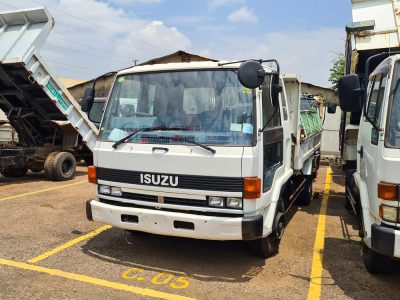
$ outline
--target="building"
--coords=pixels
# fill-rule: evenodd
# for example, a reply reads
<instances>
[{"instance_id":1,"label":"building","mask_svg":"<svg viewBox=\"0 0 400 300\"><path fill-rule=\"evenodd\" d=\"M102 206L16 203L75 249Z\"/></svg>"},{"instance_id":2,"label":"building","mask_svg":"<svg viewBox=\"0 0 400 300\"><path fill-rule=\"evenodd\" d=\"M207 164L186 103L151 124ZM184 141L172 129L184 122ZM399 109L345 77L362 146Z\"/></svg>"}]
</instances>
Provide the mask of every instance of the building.
<instances>
[{"instance_id":1,"label":"building","mask_svg":"<svg viewBox=\"0 0 400 300\"><path fill-rule=\"evenodd\" d=\"M187 62L202 61L217 61L217 60L179 50L179 51L173 53L168 55L152 59L137 65L149 65L167 63ZM112 84L114 78L114 74L106 74L97 78L96 87L96 97L107 97ZM94 79L92 80L80 83L68 88L70 92L74 97L76 99L82 99L85 89L89 87L92 87ZM131 66L127 68L131 68Z\"/></svg>"}]
</instances>

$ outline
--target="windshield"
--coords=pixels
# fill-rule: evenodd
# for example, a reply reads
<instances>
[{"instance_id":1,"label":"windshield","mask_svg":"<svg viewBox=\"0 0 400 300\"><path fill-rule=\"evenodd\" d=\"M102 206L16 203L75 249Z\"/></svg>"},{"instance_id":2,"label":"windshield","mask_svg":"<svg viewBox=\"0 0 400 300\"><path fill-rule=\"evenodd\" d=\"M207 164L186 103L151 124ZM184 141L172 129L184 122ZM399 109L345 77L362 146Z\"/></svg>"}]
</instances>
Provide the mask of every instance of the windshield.
<instances>
[{"instance_id":1,"label":"windshield","mask_svg":"<svg viewBox=\"0 0 400 300\"><path fill-rule=\"evenodd\" d=\"M243 87L239 82L236 73L231 70L195 71L152 73L135 74L119 76L114 87L105 113L100 131L100 141L118 141L130 133L143 128L177 128L172 131L162 131L158 130L137 132L129 141L135 143L144 143L181 144L188 140L211 145L251 145L253 140L253 105L255 93Z\"/></svg>"},{"instance_id":2,"label":"windshield","mask_svg":"<svg viewBox=\"0 0 400 300\"><path fill-rule=\"evenodd\" d=\"M387 135L386 140L386 145L393 148L400 148L400 63L397 63L394 71L393 82L393 86L391 94L391 106L389 110L389 114L388 127L386 134Z\"/></svg>"}]
</instances>

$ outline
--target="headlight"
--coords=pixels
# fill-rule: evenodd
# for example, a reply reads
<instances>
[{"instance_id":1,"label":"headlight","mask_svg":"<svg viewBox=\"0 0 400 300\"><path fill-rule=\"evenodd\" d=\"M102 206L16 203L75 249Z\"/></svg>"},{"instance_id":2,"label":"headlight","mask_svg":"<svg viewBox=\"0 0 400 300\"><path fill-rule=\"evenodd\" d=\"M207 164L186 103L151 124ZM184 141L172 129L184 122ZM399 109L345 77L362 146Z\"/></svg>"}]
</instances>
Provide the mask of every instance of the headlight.
<instances>
[{"instance_id":1,"label":"headlight","mask_svg":"<svg viewBox=\"0 0 400 300\"><path fill-rule=\"evenodd\" d=\"M227 200L227 207L237 209L241 209L243 207L243 203L242 198L228 197Z\"/></svg>"},{"instance_id":2,"label":"headlight","mask_svg":"<svg viewBox=\"0 0 400 300\"><path fill-rule=\"evenodd\" d=\"M380 215L383 220L395 223L399 222L398 221L398 208L384 205L381 205L380 208Z\"/></svg>"},{"instance_id":3,"label":"headlight","mask_svg":"<svg viewBox=\"0 0 400 300\"><path fill-rule=\"evenodd\" d=\"M99 193L102 194L109 195L110 193L110 186L104 185L99 185Z\"/></svg>"},{"instance_id":4,"label":"headlight","mask_svg":"<svg viewBox=\"0 0 400 300\"><path fill-rule=\"evenodd\" d=\"M111 194L112 196L116 196L118 197L122 196L122 193L121 188L117 187L111 187Z\"/></svg>"},{"instance_id":5,"label":"headlight","mask_svg":"<svg viewBox=\"0 0 400 300\"><path fill-rule=\"evenodd\" d=\"M209 206L218 207L224 207L224 197L218 197L210 196L209 199Z\"/></svg>"}]
</instances>

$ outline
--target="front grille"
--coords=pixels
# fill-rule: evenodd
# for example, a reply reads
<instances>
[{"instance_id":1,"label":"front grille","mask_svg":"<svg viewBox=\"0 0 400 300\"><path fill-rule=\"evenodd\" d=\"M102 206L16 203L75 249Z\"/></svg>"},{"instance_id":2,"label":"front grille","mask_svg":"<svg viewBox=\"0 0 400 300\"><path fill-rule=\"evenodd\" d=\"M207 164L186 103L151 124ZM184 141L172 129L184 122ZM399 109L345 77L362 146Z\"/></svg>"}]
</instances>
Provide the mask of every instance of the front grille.
<instances>
[{"instance_id":1,"label":"front grille","mask_svg":"<svg viewBox=\"0 0 400 300\"><path fill-rule=\"evenodd\" d=\"M184 199L180 198L168 197L164 197L163 203L168 204L180 205L193 206L203 207L208 206L208 204L206 200ZM132 193L124 192L122 194L122 198L132 200L142 201L154 203L158 203L158 196L152 195L148 195Z\"/></svg>"},{"instance_id":2,"label":"front grille","mask_svg":"<svg viewBox=\"0 0 400 300\"><path fill-rule=\"evenodd\" d=\"M224 217L239 218L243 217L243 213L238 214L226 213L213 212L209 212L190 210L183 210L166 208L152 207L145 206L132 203L128 203L117 201L100 198L99 197L99 201L102 203L115 206L124 207L129 207L147 209L152 210L163 211L174 212L178 212L187 214L198 215L207 216Z\"/></svg>"},{"instance_id":3,"label":"front grille","mask_svg":"<svg viewBox=\"0 0 400 300\"><path fill-rule=\"evenodd\" d=\"M243 192L243 178L231 177L198 176L192 175L166 174L160 174L154 173L123 170L104 168L99 167L97 170L97 179L101 180L147 186L158 186L183 189L216 191L235 192ZM178 183L174 186L164 185L156 185L152 183L146 184L141 181L141 176L145 175L154 176L159 182L159 176L165 176L172 177L175 183Z\"/></svg>"}]
</instances>

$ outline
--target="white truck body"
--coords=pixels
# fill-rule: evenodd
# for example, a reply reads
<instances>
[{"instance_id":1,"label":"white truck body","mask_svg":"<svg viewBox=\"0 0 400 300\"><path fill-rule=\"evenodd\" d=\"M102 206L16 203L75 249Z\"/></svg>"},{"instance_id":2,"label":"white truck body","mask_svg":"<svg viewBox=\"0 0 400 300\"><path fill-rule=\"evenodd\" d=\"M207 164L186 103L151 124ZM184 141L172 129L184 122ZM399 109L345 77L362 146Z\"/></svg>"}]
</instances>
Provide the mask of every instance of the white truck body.
<instances>
[{"instance_id":1,"label":"white truck body","mask_svg":"<svg viewBox=\"0 0 400 300\"><path fill-rule=\"evenodd\" d=\"M277 213L285 206L282 215L292 205L295 199L303 197L306 202L311 200L313 155L319 146L314 137L301 143L299 110L300 100L300 79L294 75L279 79L283 89L279 96L278 116L274 114L269 118L276 120L264 132L260 132L266 121L262 112L266 97L270 97L268 85L253 90L247 89L238 83L236 73L240 65L211 62L161 64L136 67L119 72L116 80L101 123L99 140L94 151L94 162L97 174L97 198L87 202L87 219L113 225L118 228L164 235L213 240L262 240L276 232ZM137 122L145 122L139 118L124 119L124 129L131 122L132 129L124 131L117 128L121 118L116 109L120 93L124 94L123 86L131 84L129 80L145 83L152 80L152 76L159 78L150 84L158 86L150 101L154 106L151 111L137 109L136 114L146 119L146 127L153 127L161 117L160 111L163 101L173 104L175 97L184 97L176 102L185 109L176 118L192 116L193 121L186 128L187 132L176 129L175 138L192 134L201 139L202 130L190 128L204 115L218 114L216 107L223 105L220 116L231 114L241 109L250 109L243 123L233 121L227 124L227 129L211 132L204 129L211 141L202 143L214 149L214 153L190 142L186 144L163 141L155 143L151 139L168 133L156 130L146 133L138 133L139 137L115 147L116 138L110 139L117 132L123 137L139 128ZM206 90L211 108L197 114L190 115L205 97L189 97L190 91L202 87L197 79L222 73L229 78L218 83L208 81ZM214 143L214 139L245 133L253 140L245 145ZM259 195L246 199L245 182L249 178L259 180L262 187ZM268 159L266 152L271 145L277 149L268 155L281 157L267 167L262 166ZM231 197L243 203L237 208L227 208L227 202ZM224 197L222 208L210 205L212 199ZM142 95L147 93L143 88L134 99L136 105L141 106ZM235 97L247 98L247 104L236 102ZM162 101L157 98L170 93L174 94ZM188 82L184 76L193 76ZM162 94L156 91L163 86ZM270 68L264 67L266 72L271 72ZM222 119L216 122L219 127ZM108 131L109 122L113 124ZM224 94L232 96L223 98Z\"/></svg>"},{"instance_id":2,"label":"white truck body","mask_svg":"<svg viewBox=\"0 0 400 300\"><path fill-rule=\"evenodd\" d=\"M362 23L353 23L351 27L361 26L359 30L348 30L347 50L347 73L363 75L349 75L342 79L343 83L339 88L339 93L345 89L343 85L351 77L356 79L364 90L361 101L366 104L357 110L347 110L351 113L351 122L345 128L343 152L347 167L346 182L346 206L354 210L360 218L360 234L363 238L364 246L364 260L368 271L374 273L386 271L387 263L387 257L400 258L400 221L399 217L400 199L400 147L398 128L400 111L398 107L398 92L396 85L399 81L399 69L400 55L393 55L392 51L398 51L400 46L399 15L399 2L390 0L360 1L353 0L353 21ZM339 100L344 106L360 96L351 99L346 97L344 92ZM362 25L373 20L374 27L366 30L361 29ZM391 194L382 194L386 190L391 190ZM358 121L354 116L361 115Z\"/></svg>"}]
</instances>

